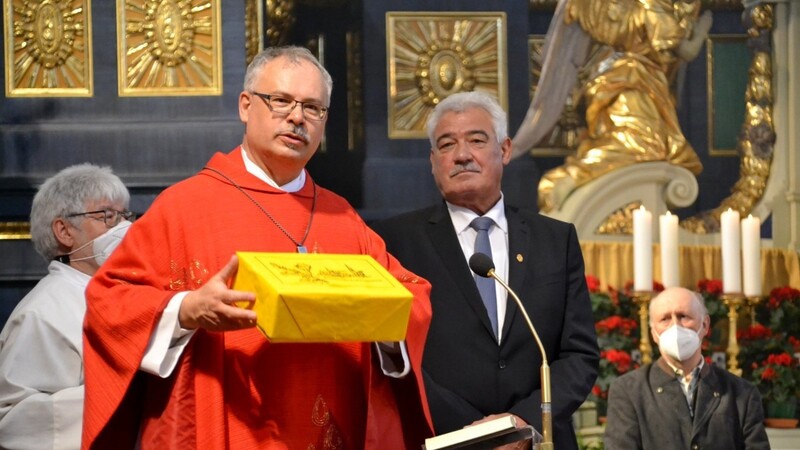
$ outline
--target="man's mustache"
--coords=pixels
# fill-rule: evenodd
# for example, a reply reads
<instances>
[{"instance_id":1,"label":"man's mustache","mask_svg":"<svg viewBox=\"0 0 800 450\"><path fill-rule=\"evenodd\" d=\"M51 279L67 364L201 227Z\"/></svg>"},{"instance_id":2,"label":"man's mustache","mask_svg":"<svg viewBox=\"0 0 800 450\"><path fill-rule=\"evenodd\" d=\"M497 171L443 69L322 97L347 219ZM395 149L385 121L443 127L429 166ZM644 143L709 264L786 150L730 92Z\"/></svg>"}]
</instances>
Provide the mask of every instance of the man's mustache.
<instances>
[{"instance_id":1,"label":"man's mustache","mask_svg":"<svg viewBox=\"0 0 800 450\"><path fill-rule=\"evenodd\" d=\"M469 172L480 173L481 169L479 165L474 162L469 162L465 164L459 164L455 166L451 170L449 174L450 177L453 177L463 172Z\"/></svg>"},{"instance_id":2,"label":"man's mustache","mask_svg":"<svg viewBox=\"0 0 800 450\"><path fill-rule=\"evenodd\" d=\"M308 143L310 139L309 134L307 130L304 126L300 125L294 125L288 130L282 130L277 134L285 134L289 133L293 134L302 140L306 143Z\"/></svg>"}]
</instances>

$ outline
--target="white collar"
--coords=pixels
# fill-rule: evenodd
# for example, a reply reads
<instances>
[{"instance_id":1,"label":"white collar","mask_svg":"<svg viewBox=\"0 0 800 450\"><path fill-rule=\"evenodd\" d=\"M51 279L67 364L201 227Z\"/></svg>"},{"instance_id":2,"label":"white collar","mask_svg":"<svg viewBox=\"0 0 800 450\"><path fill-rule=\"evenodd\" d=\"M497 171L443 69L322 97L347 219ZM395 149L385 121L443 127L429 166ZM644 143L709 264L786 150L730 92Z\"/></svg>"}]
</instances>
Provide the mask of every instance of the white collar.
<instances>
[{"instance_id":1,"label":"white collar","mask_svg":"<svg viewBox=\"0 0 800 450\"><path fill-rule=\"evenodd\" d=\"M460 234L468 228L473 220L479 216L472 210L446 202L447 208L457 234ZM494 222L496 226L507 234L508 229L507 220L505 215L504 198L501 191L501 198L482 216L491 218Z\"/></svg>"},{"instance_id":2,"label":"white collar","mask_svg":"<svg viewBox=\"0 0 800 450\"><path fill-rule=\"evenodd\" d=\"M240 146L242 155L246 170L253 175L275 188L291 193L299 191L305 185L306 177L305 170L301 170L300 175L296 178L280 187L261 167L260 167L250 160L242 146Z\"/></svg>"}]
</instances>

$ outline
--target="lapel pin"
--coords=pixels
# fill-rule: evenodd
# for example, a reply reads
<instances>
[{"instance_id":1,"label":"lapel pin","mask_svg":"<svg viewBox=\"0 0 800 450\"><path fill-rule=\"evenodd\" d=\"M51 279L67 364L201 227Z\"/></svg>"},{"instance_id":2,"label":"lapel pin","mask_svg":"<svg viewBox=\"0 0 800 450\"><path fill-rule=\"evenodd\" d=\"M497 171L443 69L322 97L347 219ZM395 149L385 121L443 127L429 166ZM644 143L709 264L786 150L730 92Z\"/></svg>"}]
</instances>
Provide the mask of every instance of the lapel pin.
<instances>
[{"instance_id":1,"label":"lapel pin","mask_svg":"<svg viewBox=\"0 0 800 450\"><path fill-rule=\"evenodd\" d=\"M522 255L521 254L517 254L516 256L516 260L519 262L523 262L524 259Z\"/></svg>"}]
</instances>

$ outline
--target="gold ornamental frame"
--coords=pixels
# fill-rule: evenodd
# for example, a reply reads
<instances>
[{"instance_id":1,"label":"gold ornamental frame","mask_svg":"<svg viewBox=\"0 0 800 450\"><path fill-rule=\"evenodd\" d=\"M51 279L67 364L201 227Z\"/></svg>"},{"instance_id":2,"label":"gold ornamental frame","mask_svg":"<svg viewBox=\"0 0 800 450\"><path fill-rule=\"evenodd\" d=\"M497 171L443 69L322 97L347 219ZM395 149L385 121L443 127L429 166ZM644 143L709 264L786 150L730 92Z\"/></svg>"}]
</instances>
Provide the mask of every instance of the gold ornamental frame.
<instances>
[{"instance_id":1,"label":"gold ornamental frame","mask_svg":"<svg viewBox=\"0 0 800 450\"><path fill-rule=\"evenodd\" d=\"M30 223L26 221L12 221L8 222L0 222L0 240L31 240L30 227Z\"/></svg>"},{"instance_id":2,"label":"gold ornamental frame","mask_svg":"<svg viewBox=\"0 0 800 450\"><path fill-rule=\"evenodd\" d=\"M222 91L222 70L220 0L117 0L118 94L122 97L155 96L187 96L220 95Z\"/></svg>"},{"instance_id":3,"label":"gold ornamental frame","mask_svg":"<svg viewBox=\"0 0 800 450\"><path fill-rule=\"evenodd\" d=\"M413 139L426 137L425 123L429 114L438 102L454 93L466 91L483 91L495 96L503 108L507 111L506 12L386 12L388 94L388 134L390 139Z\"/></svg>"},{"instance_id":4,"label":"gold ornamental frame","mask_svg":"<svg viewBox=\"0 0 800 450\"><path fill-rule=\"evenodd\" d=\"M93 93L93 81L91 5L89 0L4 0L3 5L5 56L5 93L7 97L91 97Z\"/></svg>"}]
</instances>

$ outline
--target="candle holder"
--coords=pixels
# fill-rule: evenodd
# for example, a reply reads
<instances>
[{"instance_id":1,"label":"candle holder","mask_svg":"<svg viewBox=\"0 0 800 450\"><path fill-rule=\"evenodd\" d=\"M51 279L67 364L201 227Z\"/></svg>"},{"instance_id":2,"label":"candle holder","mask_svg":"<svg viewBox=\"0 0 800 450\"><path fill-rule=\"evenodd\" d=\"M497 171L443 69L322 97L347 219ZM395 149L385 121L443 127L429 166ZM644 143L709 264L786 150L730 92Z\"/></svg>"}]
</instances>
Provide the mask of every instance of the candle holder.
<instances>
[{"instance_id":1,"label":"candle holder","mask_svg":"<svg viewBox=\"0 0 800 450\"><path fill-rule=\"evenodd\" d=\"M750 317L750 327L757 323L756 318L756 306L766 299L766 296L756 295L758 296L745 296L745 304Z\"/></svg>"},{"instance_id":2,"label":"candle holder","mask_svg":"<svg viewBox=\"0 0 800 450\"><path fill-rule=\"evenodd\" d=\"M742 372L738 365L738 355L740 351L737 338L738 307L745 303L747 297L739 293L725 293L720 296L721 301L728 307L728 317L729 321L727 354L728 356L728 371L740 377Z\"/></svg>"},{"instance_id":3,"label":"candle holder","mask_svg":"<svg viewBox=\"0 0 800 450\"><path fill-rule=\"evenodd\" d=\"M640 336L639 348L642 358L642 364L648 364L652 362L652 348L649 335L649 304L653 296L653 291L634 291L632 294L633 301L639 306Z\"/></svg>"}]
</instances>

